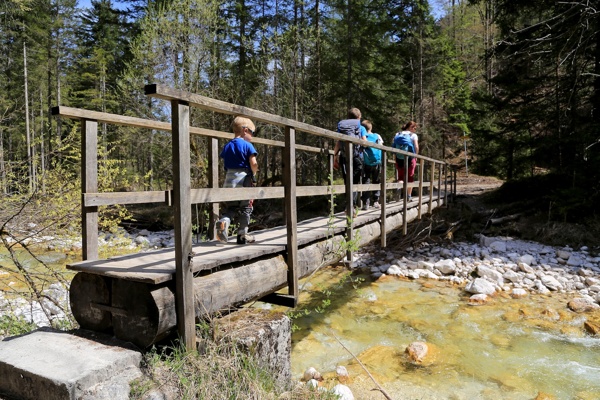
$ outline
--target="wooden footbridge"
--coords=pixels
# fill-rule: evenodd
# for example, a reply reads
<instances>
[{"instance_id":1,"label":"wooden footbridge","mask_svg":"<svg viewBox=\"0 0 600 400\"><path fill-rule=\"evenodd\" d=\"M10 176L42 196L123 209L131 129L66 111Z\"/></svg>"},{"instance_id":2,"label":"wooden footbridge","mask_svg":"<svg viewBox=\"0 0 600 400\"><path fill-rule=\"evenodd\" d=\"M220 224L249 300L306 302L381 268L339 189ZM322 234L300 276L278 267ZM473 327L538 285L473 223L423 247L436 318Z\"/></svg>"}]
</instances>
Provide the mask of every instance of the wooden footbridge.
<instances>
[{"instance_id":1,"label":"wooden footbridge","mask_svg":"<svg viewBox=\"0 0 600 400\"><path fill-rule=\"evenodd\" d=\"M291 307L297 305L298 281L320 267L353 256L344 243L364 244L379 237L381 246L386 247L386 232L401 228L406 233L408 222L447 202L449 170L445 162L418 155L418 179L413 183L395 183L395 178L386 176L386 168L382 168L381 185L353 185L350 179L345 185L297 186L296 151L315 152L327 158L330 178L334 175L332 147L318 148L296 143L296 132L302 132L334 141L343 140L347 154L352 154L352 145L369 145L382 150L382 163L387 166L389 154L403 151L343 136L335 132L271 114L159 85L147 85L146 95L169 101L171 106L171 123L58 106L53 109L53 115L81 120L83 261L71 264L67 268L78 272L71 283L70 298L73 314L82 328L113 333L116 337L146 348L176 329L188 350L195 347L195 319L257 299ZM97 136L99 122L172 132L173 188L167 191L122 192L99 193L98 189ZM256 122L277 126L285 130L285 142L253 137L253 144L280 147L283 151L283 187L219 188L219 139L231 139L233 134L190 126L190 107L226 114L246 116ZM172 207L174 217L175 247L105 259L98 257L98 206L143 203L165 203ZM211 241L193 245L191 204L210 203L211 228L219 215L219 202L249 199L284 199L285 226L253 232L257 243L242 246ZM209 188L191 188L190 135L201 135L209 138ZM333 214L333 196L344 193L381 189L381 208L360 212L357 217L349 219L354 207L351 195L345 213ZM332 208L329 215L302 221L297 220L297 199L309 196L330 196ZM413 201L386 201L386 193L401 191L405 194L415 186L419 192ZM352 177L351 162L346 169ZM287 293L280 292L287 287Z\"/></svg>"}]
</instances>

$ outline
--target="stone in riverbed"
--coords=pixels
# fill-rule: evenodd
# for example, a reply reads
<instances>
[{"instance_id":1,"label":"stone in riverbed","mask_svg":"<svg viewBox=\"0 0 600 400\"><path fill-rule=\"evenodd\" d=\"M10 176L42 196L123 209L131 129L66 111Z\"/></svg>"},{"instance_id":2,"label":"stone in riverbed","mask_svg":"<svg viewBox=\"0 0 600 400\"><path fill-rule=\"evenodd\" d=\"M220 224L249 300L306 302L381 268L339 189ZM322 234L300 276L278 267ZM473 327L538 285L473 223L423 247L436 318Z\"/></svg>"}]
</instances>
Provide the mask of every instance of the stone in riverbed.
<instances>
[{"instance_id":1,"label":"stone in riverbed","mask_svg":"<svg viewBox=\"0 0 600 400\"><path fill-rule=\"evenodd\" d=\"M453 260L448 259L444 259L439 261L435 263L434 267L442 273L443 275L447 275L452 274L456 271L456 265Z\"/></svg>"},{"instance_id":2,"label":"stone in riverbed","mask_svg":"<svg viewBox=\"0 0 600 400\"><path fill-rule=\"evenodd\" d=\"M407 354L409 361L416 363L421 363L427 355L428 351L428 345L424 342L412 342L405 350L405 354Z\"/></svg>"},{"instance_id":3,"label":"stone in riverbed","mask_svg":"<svg viewBox=\"0 0 600 400\"><path fill-rule=\"evenodd\" d=\"M512 290L511 297L516 298L522 298L527 296L528 294L528 292L524 289L520 288L516 288Z\"/></svg>"},{"instance_id":4,"label":"stone in riverbed","mask_svg":"<svg viewBox=\"0 0 600 400\"><path fill-rule=\"evenodd\" d=\"M563 288L563 287L558 280L553 277L549 275L545 275L541 277L541 283L546 287L551 290L555 291L564 289Z\"/></svg>"},{"instance_id":5,"label":"stone in riverbed","mask_svg":"<svg viewBox=\"0 0 600 400\"><path fill-rule=\"evenodd\" d=\"M594 303L592 299L579 297L572 300L568 302L568 308L575 312L579 313L583 312L587 312L599 309L600 305Z\"/></svg>"},{"instance_id":6,"label":"stone in riverbed","mask_svg":"<svg viewBox=\"0 0 600 400\"><path fill-rule=\"evenodd\" d=\"M599 335L600 333L600 324L598 324L594 322L589 321L585 321L584 323L584 327L586 331L592 335Z\"/></svg>"},{"instance_id":7,"label":"stone in riverbed","mask_svg":"<svg viewBox=\"0 0 600 400\"><path fill-rule=\"evenodd\" d=\"M354 400L354 397L349 387L342 384L339 384L335 386L334 387L331 391L333 394L337 395L339 400Z\"/></svg>"},{"instance_id":8,"label":"stone in riverbed","mask_svg":"<svg viewBox=\"0 0 600 400\"><path fill-rule=\"evenodd\" d=\"M466 285L465 290L470 293L477 294L493 294L496 290L494 284L482 278L477 278L470 282Z\"/></svg>"},{"instance_id":9,"label":"stone in riverbed","mask_svg":"<svg viewBox=\"0 0 600 400\"><path fill-rule=\"evenodd\" d=\"M487 303L488 301L488 296L485 294L476 294L472 296L471 296L468 301L469 305L482 305Z\"/></svg>"},{"instance_id":10,"label":"stone in riverbed","mask_svg":"<svg viewBox=\"0 0 600 400\"><path fill-rule=\"evenodd\" d=\"M336 368L336 372L338 379L341 383L346 383L349 379L349 374L345 366L337 366Z\"/></svg>"},{"instance_id":11,"label":"stone in riverbed","mask_svg":"<svg viewBox=\"0 0 600 400\"><path fill-rule=\"evenodd\" d=\"M309 367L304 373L303 375L303 379L308 382L309 381L313 379L317 380L321 380L322 378L321 374L313 367Z\"/></svg>"}]
</instances>

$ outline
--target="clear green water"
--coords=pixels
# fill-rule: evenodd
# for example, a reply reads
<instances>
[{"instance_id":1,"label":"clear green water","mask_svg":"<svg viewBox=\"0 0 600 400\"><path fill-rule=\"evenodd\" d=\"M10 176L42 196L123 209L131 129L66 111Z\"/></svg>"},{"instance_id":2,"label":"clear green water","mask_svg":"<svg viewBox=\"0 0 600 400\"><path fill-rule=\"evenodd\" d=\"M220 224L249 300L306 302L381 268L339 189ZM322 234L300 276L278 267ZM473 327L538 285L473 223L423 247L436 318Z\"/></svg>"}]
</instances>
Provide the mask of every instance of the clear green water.
<instances>
[{"instance_id":1,"label":"clear green water","mask_svg":"<svg viewBox=\"0 0 600 400\"><path fill-rule=\"evenodd\" d=\"M467 304L468 298L460 288L433 281L407 281L389 277L377 282L362 282L356 290L349 284L335 284L346 272L341 269L330 268L314 276L305 287L300 306L310 310L310 314L293 319L296 329L292 338L292 366L294 378L300 379L307 368L313 366L331 380L324 381L324 386L334 386L336 365L346 365L352 379L348 384L357 399L383 399L382 394L369 390L376 387L351 355L339 344L338 339L362 362L380 385L395 399L534 399L540 392L556 399L600 399L600 338L586 335L583 326L586 317L569 311L566 306L569 296L531 296L522 300L499 295L489 304L474 307ZM405 348L413 341L425 341L431 349L421 365L410 363L404 354ZM323 305L323 300L332 302L320 313L314 310Z\"/></svg>"}]
</instances>

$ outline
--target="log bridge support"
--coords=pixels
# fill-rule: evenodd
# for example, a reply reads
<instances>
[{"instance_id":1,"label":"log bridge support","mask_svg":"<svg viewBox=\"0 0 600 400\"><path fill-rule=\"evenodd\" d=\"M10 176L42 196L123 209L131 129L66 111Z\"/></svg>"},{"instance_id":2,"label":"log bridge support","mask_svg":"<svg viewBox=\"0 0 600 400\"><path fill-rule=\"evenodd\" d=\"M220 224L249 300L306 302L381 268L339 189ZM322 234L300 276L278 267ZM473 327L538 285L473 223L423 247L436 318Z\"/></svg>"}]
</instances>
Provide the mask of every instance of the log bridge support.
<instances>
[{"instance_id":1,"label":"log bridge support","mask_svg":"<svg viewBox=\"0 0 600 400\"><path fill-rule=\"evenodd\" d=\"M328 141L343 140L349 145L368 145L382 150L385 166L388 153L406 153L396 149L347 137L335 132L267 113L159 85L147 85L146 95L171 102L172 122L168 123L59 106L53 109L53 115L81 120L82 142L82 215L83 261L68 265L69 269L79 271L72 281L70 295L73 314L83 328L99 331L110 331L118 338L146 347L167 336L175 327L188 350L195 349L195 323L197 318L257 299L291 307L297 304L299 279L312 273L318 266L339 261L347 250L341 243L354 239L360 245L380 237L381 246L386 247L386 233L401 226L405 234L408 222L447 202L447 191L442 189L442 178L447 189L448 171L444 162L419 155L419 180L412 183L387 182L385 171L380 185L332 185L333 163L332 145L317 148L296 143L296 131L319 136ZM172 132L173 190L161 191L102 193L98 191L97 168L97 122ZM218 139L231 139L233 134L190 126L190 107L226 114L247 116L257 123L277 126L285 132L285 142L259 138L252 139L254 144L283 148L284 187L218 188ZM175 247L102 260L98 257L98 205L156 203L170 204L174 213ZM283 198L285 206L285 226L254 232L258 242L248 246L216 245L214 241L192 245L191 204L211 203L211 227L219 213L218 202L248 199ZM334 195L357 191L382 190L382 209L364 212L354 219L347 219L344 213L297 222L297 197L330 196L332 205ZM330 180L326 186L296 186L296 151L316 152L328 158ZM190 175L190 135L209 136L210 188L192 188ZM385 193L389 190L406 192L415 186L419 191L411 203L404 201L387 203ZM430 178L428 182L423 181L426 168Z\"/></svg>"}]
</instances>

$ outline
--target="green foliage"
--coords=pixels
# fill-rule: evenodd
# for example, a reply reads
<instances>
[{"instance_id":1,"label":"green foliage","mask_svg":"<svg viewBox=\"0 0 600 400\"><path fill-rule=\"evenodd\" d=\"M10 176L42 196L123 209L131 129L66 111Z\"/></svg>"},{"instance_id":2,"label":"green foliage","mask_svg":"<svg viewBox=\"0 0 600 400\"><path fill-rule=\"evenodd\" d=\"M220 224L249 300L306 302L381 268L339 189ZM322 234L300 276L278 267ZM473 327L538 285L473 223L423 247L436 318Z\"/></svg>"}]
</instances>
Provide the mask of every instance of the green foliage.
<instances>
[{"instance_id":1,"label":"green foliage","mask_svg":"<svg viewBox=\"0 0 600 400\"><path fill-rule=\"evenodd\" d=\"M19 317L8 315L0 316L0 337L7 337L19 335L30 332L38 328L34 323L26 321L23 317Z\"/></svg>"}]
</instances>

